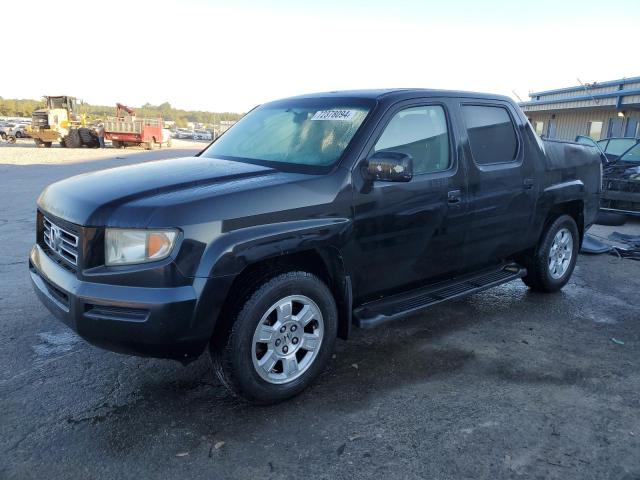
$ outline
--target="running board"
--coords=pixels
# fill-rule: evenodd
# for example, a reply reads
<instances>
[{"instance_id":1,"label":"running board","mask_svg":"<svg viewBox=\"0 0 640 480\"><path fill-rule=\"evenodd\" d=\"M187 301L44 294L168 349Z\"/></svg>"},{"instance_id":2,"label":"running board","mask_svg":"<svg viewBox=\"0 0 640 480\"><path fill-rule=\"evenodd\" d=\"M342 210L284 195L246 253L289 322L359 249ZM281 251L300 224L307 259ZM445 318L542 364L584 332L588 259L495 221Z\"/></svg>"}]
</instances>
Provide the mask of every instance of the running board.
<instances>
[{"instance_id":1,"label":"running board","mask_svg":"<svg viewBox=\"0 0 640 480\"><path fill-rule=\"evenodd\" d=\"M395 295L367 303L355 309L353 313L353 321L356 326L367 329L375 327L383 323L417 312L446 301L465 297L473 294L511 281L525 276L527 272L525 268L515 264L510 264L497 269L487 270L477 273Z\"/></svg>"}]
</instances>

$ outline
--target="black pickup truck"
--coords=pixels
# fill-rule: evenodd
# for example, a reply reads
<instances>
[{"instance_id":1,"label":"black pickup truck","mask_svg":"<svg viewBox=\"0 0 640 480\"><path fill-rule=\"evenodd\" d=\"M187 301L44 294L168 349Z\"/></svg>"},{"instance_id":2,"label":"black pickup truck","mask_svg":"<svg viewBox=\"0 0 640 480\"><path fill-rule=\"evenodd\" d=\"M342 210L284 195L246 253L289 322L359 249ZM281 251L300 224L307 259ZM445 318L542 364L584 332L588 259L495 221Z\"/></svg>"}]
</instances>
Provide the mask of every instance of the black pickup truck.
<instances>
[{"instance_id":1,"label":"black pickup truck","mask_svg":"<svg viewBox=\"0 0 640 480\"><path fill-rule=\"evenodd\" d=\"M177 359L187 363L209 349L217 376L235 393L255 403L274 403L301 392L326 367L337 337L347 339L352 325L366 328L519 278L532 289L551 293L563 287L572 274L585 229L594 221L601 191L601 160L596 147L540 140L514 102L505 97L474 93L413 89L334 92L302 96L268 103L251 110L239 123L195 157L152 162L76 176L48 186L38 199L36 243L30 254L29 269L36 293L52 312L89 342L118 352Z\"/></svg>"}]
</instances>

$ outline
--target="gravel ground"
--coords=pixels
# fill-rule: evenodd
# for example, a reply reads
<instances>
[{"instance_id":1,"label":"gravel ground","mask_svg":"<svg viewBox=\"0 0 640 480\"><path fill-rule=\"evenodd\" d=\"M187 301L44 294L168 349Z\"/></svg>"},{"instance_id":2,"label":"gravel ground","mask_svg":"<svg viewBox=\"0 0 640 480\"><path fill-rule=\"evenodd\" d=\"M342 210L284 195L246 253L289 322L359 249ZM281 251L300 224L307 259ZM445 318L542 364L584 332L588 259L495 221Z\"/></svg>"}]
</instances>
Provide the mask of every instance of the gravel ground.
<instances>
[{"instance_id":1,"label":"gravel ground","mask_svg":"<svg viewBox=\"0 0 640 480\"><path fill-rule=\"evenodd\" d=\"M518 281L372 331L356 331L348 342L340 341L329 369L312 388L293 400L277 406L257 408L236 403L214 379L206 357L184 368L176 362L121 356L88 345L50 315L38 302L29 284L26 259L34 237L35 200L44 186L64 177L101 168L194 153L202 144L179 142L169 151L36 149L22 141L15 146L0 146L0 363L0 478L16 479L45 478L169 478L192 479L300 478L479 479L526 478L631 480L640 478L640 350L639 263L610 256L581 256L573 279L562 292L552 295L534 294ZM640 222L626 224L625 231L640 234ZM598 234L606 235L617 227L598 227Z\"/></svg>"}]
</instances>

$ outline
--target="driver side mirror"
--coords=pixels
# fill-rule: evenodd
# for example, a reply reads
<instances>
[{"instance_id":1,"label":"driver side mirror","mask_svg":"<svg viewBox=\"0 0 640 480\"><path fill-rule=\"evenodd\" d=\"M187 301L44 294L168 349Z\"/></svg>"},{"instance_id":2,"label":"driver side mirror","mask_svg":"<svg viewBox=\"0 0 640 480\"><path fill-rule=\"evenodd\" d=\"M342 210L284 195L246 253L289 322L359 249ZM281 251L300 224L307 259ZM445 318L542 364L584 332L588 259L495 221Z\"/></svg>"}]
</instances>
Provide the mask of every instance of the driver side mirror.
<instances>
[{"instance_id":1,"label":"driver side mirror","mask_svg":"<svg viewBox=\"0 0 640 480\"><path fill-rule=\"evenodd\" d=\"M371 181L408 182L413 178L413 164L411 155L399 152L385 151L381 151L374 154L365 161L362 167L365 178Z\"/></svg>"}]
</instances>

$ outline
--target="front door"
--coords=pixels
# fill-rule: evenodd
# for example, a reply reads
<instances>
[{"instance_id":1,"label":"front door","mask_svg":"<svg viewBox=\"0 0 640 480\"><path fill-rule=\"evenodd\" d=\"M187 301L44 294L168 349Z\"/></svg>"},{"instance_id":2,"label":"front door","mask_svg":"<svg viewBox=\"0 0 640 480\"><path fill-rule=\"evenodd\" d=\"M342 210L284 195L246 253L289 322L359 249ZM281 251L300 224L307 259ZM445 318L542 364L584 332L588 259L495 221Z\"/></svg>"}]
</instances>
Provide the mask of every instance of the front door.
<instances>
[{"instance_id":1,"label":"front door","mask_svg":"<svg viewBox=\"0 0 640 480\"><path fill-rule=\"evenodd\" d=\"M468 187L469 219L466 243L468 268L496 265L521 249L527 240L535 206L536 188L534 165L524 152L524 145L517 114L508 103L475 102L471 104L460 104L460 111L467 139L464 149L468 167Z\"/></svg>"},{"instance_id":2,"label":"front door","mask_svg":"<svg viewBox=\"0 0 640 480\"><path fill-rule=\"evenodd\" d=\"M370 143L367 157L378 151L390 151L410 154L413 160L414 177L408 183L375 182L369 191L354 192L354 218L357 265L354 284L356 295L362 299L368 299L420 284L427 279L434 279L457 271L464 264L463 245L465 234L466 197L465 173L459 161L447 101L443 100L436 103L404 102L388 112Z\"/></svg>"}]
</instances>

